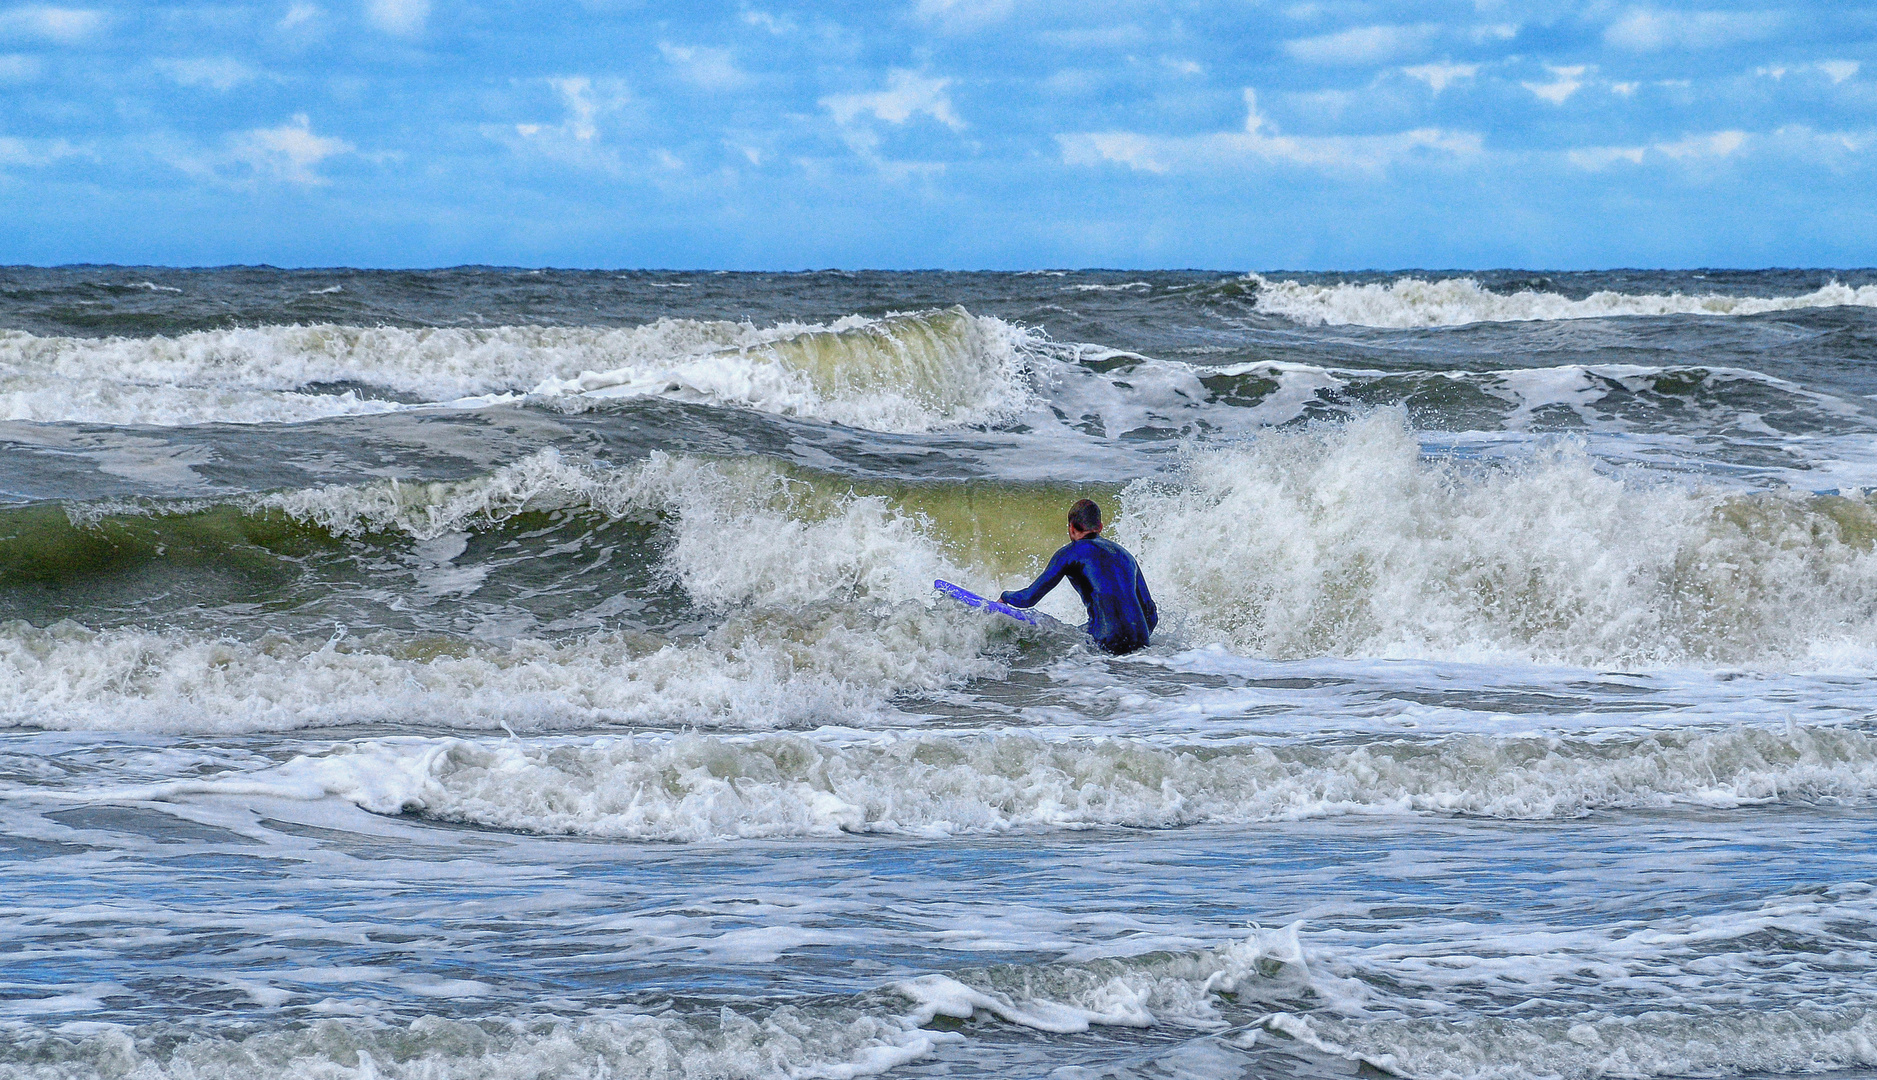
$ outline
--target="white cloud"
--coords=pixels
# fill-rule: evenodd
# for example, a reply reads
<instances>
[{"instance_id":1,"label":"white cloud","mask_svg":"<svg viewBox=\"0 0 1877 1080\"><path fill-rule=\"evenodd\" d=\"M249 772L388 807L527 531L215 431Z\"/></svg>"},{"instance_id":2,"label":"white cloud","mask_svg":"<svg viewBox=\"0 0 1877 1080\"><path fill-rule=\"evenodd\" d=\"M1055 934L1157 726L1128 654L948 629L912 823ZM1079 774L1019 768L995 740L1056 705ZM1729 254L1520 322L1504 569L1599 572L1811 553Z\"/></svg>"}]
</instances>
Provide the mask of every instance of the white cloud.
<instances>
[{"instance_id":1,"label":"white cloud","mask_svg":"<svg viewBox=\"0 0 1877 1080\"><path fill-rule=\"evenodd\" d=\"M293 28L309 22L322 14L321 9L310 3L299 2L292 5L277 24L278 28L284 30Z\"/></svg>"},{"instance_id":2,"label":"white cloud","mask_svg":"<svg viewBox=\"0 0 1877 1080\"><path fill-rule=\"evenodd\" d=\"M413 36L423 31L430 12L430 0L367 0L366 13L368 20L375 26L389 33L402 36Z\"/></svg>"},{"instance_id":3,"label":"white cloud","mask_svg":"<svg viewBox=\"0 0 1877 1080\"><path fill-rule=\"evenodd\" d=\"M1639 87L1639 83L1632 81L1628 82L1613 82L1608 85L1611 92L1627 98L1632 96Z\"/></svg>"},{"instance_id":4,"label":"white cloud","mask_svg":"<svg viewBox=\"0 0 1877 1080\"><path fill-rule=\"evenodd\" d=\"M1588 68L1582 65L1564 67L1545 65L1555 77L1555 81L1547 83L1522 82L1523 86L1538 97L1555 105L1561 105L1572 96L1584 85L1582 79Z\"/></svg>"},{"instance_id":5,"label":"white cloud","mask_svg":"<svg viewBox=\"0 0 1877 1080\"><path fill-rule=\"evenodd\" d=\"M615 148L607 145L601 134L601 119L620 112L632 103L632 96L622 81L576 75L546 79L565 109L560 123L539 122L483 126L483 133L522 154L544 157L573 165L619 173L628 169Z\"/></svg>"},{"instance_id":6,"label":"white cloud","mask_svg":"<svg viewBox=\"0 0 1877 1080\"><path fill-rule=\"evenodd\" d=\"M1376 25L1354 28L1331 34L1286 41L1283 48L1292 58L1309 63L1355 65L1382 63L1399 55L1422 47L1435 30L1430 26L1413 26Z\"/></svg>"},{"instance_id":7,"label":"white cloud","mask_svg":"<svg viewBox=\"0 0 1877 1080\"><path fill-rule=\"evenodd\" d=\"M1776 32L1784 18L1777 12L1662 11L1646 8L1634 8L1606 29L1603 36L1606 43L1617 47L1640 52L1674 49L1694 50L1716 48L1738 43L1762 39Z\"/></svg>"},{"instance_id":8,"label":"white cloud","mask_svg":"<svg viewBox=\"0 0 1877 1080\"><path fill-rule=\"evenodd\" d=\"M919 17L943 31L956 32L975 30L1004 21L1014 10L1014 0L919 0L915 10Z\"/></svg>"},{"instance_id":9,"label":"white cloud","mask_svg":"<svg viewBox=\"0 0 1877 1080\"><path fill-rule=\"evenodd\" d=\"M1117 49L1137 45L1146 37L1147 32L1140 27L1132 24L1112 24L1104 26L1044 31L1038 35L1038 40L1052 47L1067 49Z\"/></svg>"},{"instance_id":10,"label":"white cloud","mask_svg":"<svg viewBox=\"0 0 1877 1080\"><path fill-rule=\"evenodd\" d=\"M1790 156L1836 164L1847 154L1862 154L1877 145L1877 131L1867 130L1859 132L1821 132L1804 125L1787 125L1756 139L1756 150L1771 148Z\"/></svg>"},{"instance_id":11,"label":"white cloud","mask_svg":"<svg viewBox=\"0 0 1877 1080\"><path fill-rule=\"evenodd\" d=\"M1410 77L1426 82L1435 94L1441 93L1447 86L1460 79L1473 79L1481 66L1474 64L1435 63L1424 65L1402 68L1402 73Z\"/></svg>"},{"instance_id":12,"label":"white cloud","mask_svg":"<svg viewBox=\"0 0 1877 1080\"><path fill-rule=\"evenodd\" d=\"M1831 60L1821 62L1814 66L1829 77L1833 85L1841 83L1855 76L1861 67L1857 61Z\"/></svg>"},{"instance_id":13,"label":"white cloud","mask_svg":"<svg viewBox=\"0 0 1877 1080\"><path fill-rule=\"evenodd\" d=\"M1104 71L1073 68L1058 70L1040 84L1049 93L1058 95L1079 96L1091 94L1107 83L1108 74Z\"/></svg>"},{"instance_id":14,"label":"white cloud","mask_svg":"<svg viewBox=\"0 0 1877 1080\"><path fill-rule=\"evenodd\" d=\"M599 108L592 95L592 81L584 76L548 79L549 84L562 96L568 111L568 117L559 130L577 141L590 142L596 137L597 129L595 121ZM535 134L542 130L539 125L521 125L520 127L532 127Z\"/></svg>"},{"instance_id":15,"label":"white cloud","mask_svg":"<svg viewBox=\"0 0 1877 1080\"><path fill-rule=\"evenodd\" d=\"M0 165L44 166L66 157L76 156L80 151L64 139L54 140L30 140L0 135Z\"/></svg>"},{"instance_id":16,"label":"white cloud","mask_svg":"<svg viewBox=\"0 0 1877 1080\"><path fill-rule=\"evenodd\" d=\"M256 71L239 61L229 58L191 58L154 61L154 66L181 86L207 86L217 90L226 91L258 77Z\"/></svg>"},{"instance_id":17,"label":"white cloud","mask_svg":"<svg viewBox=\"0 0 1877 1080\"><path fill-rule=\"evenodd\" d=\"M909 70L895 69L890 72L887 88L871 93L826 96L819 102L830 110L837 123L847 127L863 114L870 114L880 120L897 125L905 123L916 115L925 114L955 131L963 130L967 125L956 115L946 91L952 80L929 77Z\"/></svg>"},{"instance_id":18,"label":"white cloud","mask_svg":"<svg viewBox=\"0 0 1877 1080\"><path fill-rule=\"evenodd\" d=\"M0 35L15 37L29 37L64 43L76 42L90 36L104 26L104 15L96 10L34 5L0 11Z\"/></svg>"},{"instance_id":19,"label":"white cloud","mask_svg":"<svg viewBox=\"0 0 1877 1080\"><path fill-rule=\"evenodd\" d=\"M1748 142L1749 134L1738 130L1727 130L1700 135L1689 136L1677 141L1625 147L1606 146L1581 148L1567 152L1567 159L1578 167L1594 171L1606 168L1620 161L1641 165L1649 156L1656 155L1678 162L1725 158L1739 151Z\"/></svg>"},{"instance_id":20,"label":"white cloud","mask_svg":"<svg viewBox=\"0 0 1877 1080\"><path fill-rule=\"evenodd\" d=\"M1651 148L1675 160L1709 157L1726 157L1738 150L1746 141L1746 133L1738 130L1728 130L1699 136L1690 136L1674 143L1658 143Z\"/></svg>"},{"instance_id":21,"label":"white cloud","mask_svg":"<svg viewBox=\"0 0 1877 1080\"><path fill-rule=\"evenodd\" d=\"M685 79L702 88L712 90L728 90L743 86L749 81L748 75L737 68L729 52L721 48L679 46L660 42L659 49L665 58Z\"/></svg>"},{"instance_id":22,"label":"white cloud","mask_svg":"<svg viewBox=\"0 0 1877 1080\"><path fill-rule=\"evenodd\" d=\"M1827 77L1834 86L1855 76L1861 68L1857 61L1829 60L1810 65L1802 65L1795 67L1780 65L1763 66L1755 69L1754 74L1771 78L1777 81L1784 79L1787 75L1815 71Z\"/></svg>"},{"instance_id":23,"label":"white cloud","mask_svg":"<svg viewBox=\"0 0 1877 1080\"><path fill-rule=\"evenodd\" d=\"M1469 35L1475 43L1484 43L1494 41L1508 41L1516 37L1521 25L1516 23L1505 23L1475 26L1471 31Z\"/></svg>"},{"instance_id":24,"label":"white cloud","mask_svg":"<svg viewBox=\"0 0 1877 1080\"><path fill-rule=\"evenodd\" d=\"M1620 161L1627 161L1633 164L1641 164L1647 148L1640 146L1630 147L1590 147L1574 149L1567 152L1567 159L1573 164L1590 171L1600 171Z\"/></svg>"},{"instance_id":25,"label":"white cloud","mask_svg":"<svg viewBox=\"0 0 1877 1080\"><path fill-rule=\"evenodd\" d=\"M746 7L742 12L742 19L745 24L764 29L771 33L779 36L793 33L796 29L795 23L785 17L779 18L768 13Z\"/></svg>"},{"instance_id":26,"label":"white cloud","mask_svg":"<svg viewBox=\"0 0 1877 1080\"><path fill-rule=\"evenodd\" d=\"M306 113L295 115L289 123L275 128L253 130L234 137L231 141L232 156L262 176L302 185L321 185L329 182L314 171L321 162L336 155L354 152L356 148L341 139L316 135L310 129L310 120Z\"/></svg>"},{"instance_id":27,"label":"white cloud","mask_svg":"<svg viewBox=\"0 0 1877 1080\"><path fill-rule=\"evenodd\" d=\"M20 54L0 54L0 83L21 83L33 81L39 77L43 66L38 57Z\"/></svg>"},{"instance_id":28,"label":"white cloud","mask_svg":"<svg viewBox=\"0 0 1877 1080\"><path fill-rule=\"evenodd\" d=\"M1397 161L1420 157L1452 159L1477 155L1483 150L1479 134L1431 128L1374 136L1286 136L1270 131L1258 110L1254 90L1245 90L1247 118L1243 131L1190 136L1158 136L1127 132L1080 133L1056 136L1067 165L1120 164L1137 171L1160 174L1178 171L1215 171L1262 163L1304 166L1335 172L1374 173Z\"/></svg>"}]
</instances>

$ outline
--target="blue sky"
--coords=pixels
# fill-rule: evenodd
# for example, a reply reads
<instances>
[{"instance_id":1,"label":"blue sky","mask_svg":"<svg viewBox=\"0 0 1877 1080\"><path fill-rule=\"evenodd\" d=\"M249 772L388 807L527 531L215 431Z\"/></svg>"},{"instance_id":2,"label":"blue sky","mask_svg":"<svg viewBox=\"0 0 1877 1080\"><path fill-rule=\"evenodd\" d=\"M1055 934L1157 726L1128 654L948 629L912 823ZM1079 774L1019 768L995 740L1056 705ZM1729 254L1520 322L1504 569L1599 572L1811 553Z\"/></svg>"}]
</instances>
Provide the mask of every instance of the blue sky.
<instances>
[{"instance_id":1,"label":"blue sky","mask_svg":"<svg viewBox=\"0 0 1877 1080\"><path fill-rule=\"evenodd\" d=\"M664 4L611 0L270 0L241 3L0 2L0 262L420 266L461 264L716 268L1064 266L1353 269L1369 267L1872 266L1877 256L1877 4L1475 2L918 0L826 5L773 0Z\"/></svg>"}]
</instances>

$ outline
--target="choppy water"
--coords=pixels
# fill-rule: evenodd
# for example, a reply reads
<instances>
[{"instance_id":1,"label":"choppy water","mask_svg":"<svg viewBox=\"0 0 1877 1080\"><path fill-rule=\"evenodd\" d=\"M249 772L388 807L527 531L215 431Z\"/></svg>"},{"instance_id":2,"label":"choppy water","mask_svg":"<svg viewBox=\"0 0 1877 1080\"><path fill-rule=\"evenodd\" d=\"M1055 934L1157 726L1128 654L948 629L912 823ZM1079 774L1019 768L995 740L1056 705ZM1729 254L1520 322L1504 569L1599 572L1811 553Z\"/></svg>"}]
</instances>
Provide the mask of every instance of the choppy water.
<instances>
[{"instance_id":1,"label":"choppy water","mask_svg":"<svg viewBox=\"0 0 1877 1080\"><path fill-rule=\"evenodd\" d=\"M0 270L0 1077L1303 1077L1877 1075L1877 279L1872 271L1341 276L1138 273L766 275L86 269ZM1155 646L1129 658L938 602L935 576L990 592L1025 582L1059 541L1069 501L1101 498L1167 615ZM1044 610L1075 617L1065 589Z\"/></svg>"}]
</instances>

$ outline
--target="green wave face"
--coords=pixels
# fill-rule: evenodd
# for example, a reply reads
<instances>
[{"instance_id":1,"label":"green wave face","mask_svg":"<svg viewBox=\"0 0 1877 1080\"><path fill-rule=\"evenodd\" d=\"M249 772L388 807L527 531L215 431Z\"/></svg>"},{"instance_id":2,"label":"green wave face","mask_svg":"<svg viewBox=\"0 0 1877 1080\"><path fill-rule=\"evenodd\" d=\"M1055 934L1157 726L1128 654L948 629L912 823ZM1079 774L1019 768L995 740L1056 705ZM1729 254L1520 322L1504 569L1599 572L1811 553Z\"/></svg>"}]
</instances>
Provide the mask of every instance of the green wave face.
<instances>
[{"instance_id":1,"label":"green wave face","mask_svg":"<svg viewBox=\"0 0 1877 1080\"><path fill-rule=\"evenodd\" d=\"M39 504L0 511L0 618L45 626L68 618L91 626L172 625L262 633L311 633L341 622L352 630L461 632L478 624L504 624L533 633L621 628L666 633L693 631L721 616L725 604L687 591L674 549L762 551L816 543L789 530L833 530L839 543L826 554L836 562L873 546L916 549L982 587L1018 583L1063 542L1067 506L1086 495L1116 507L1115 487L952 482L862 481L759 459L664 458L623 468L565 464L552 454L481 477L444 483L387 483L283 492L219 502L185 501L81 505ZM742 593L732 606L784 606L796 600L783 581ZM837 583L807 597L813 603L875 600L865 582ZM836 520L871 516L859 536Z\"/></svg>"}]
</instances>

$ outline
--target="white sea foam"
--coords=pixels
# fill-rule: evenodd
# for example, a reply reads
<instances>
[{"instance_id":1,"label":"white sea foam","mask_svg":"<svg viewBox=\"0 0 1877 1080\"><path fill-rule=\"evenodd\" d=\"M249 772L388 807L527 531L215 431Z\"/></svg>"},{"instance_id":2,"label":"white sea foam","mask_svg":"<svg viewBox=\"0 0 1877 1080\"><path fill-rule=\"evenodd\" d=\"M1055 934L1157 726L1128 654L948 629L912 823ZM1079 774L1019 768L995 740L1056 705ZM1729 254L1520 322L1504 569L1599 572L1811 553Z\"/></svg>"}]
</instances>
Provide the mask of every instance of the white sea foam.
<instances>
[{"instance_id":1,"label":"white sea foam","mask_svg":"<svg viewBox=\"0 0 1877 1080\"><path fill-rule=\"evenodd\" d=\"M1854 979L1845 978L1845 957L1866 956L1874 909L1871 886L1856 882L1776 897L1735 910L1592 926L1482 927L1459 922L1445 940L1397 941L1333 950L1313 961L1362 985L1399 988L1351 1002L1357 1007L1273 1012L1255 1026L1331 1055L1369 1063L1397 1075L1497 1080L1517 1077L1682 1076L1819 1072L1877 1064L1877 1015ZM1486 991L1503 1002L1547 1003L1536 1015L1481 1016L1453 1008L1425 1009L1421 1001L1449 1002ZM1781 978L1768 981L1764 972L1776 965Z\"/></svg>"},{"instance_id":2,"label":"white sea foam","mask_svg":"<svg viewBox=\"0 0 1877 1080\"><path fill-rule=\"evenodd\" d=\"M1224 1076L1252 1065L1242 1051L1273 1047L1378 1067L1396 1076L1494 1080L1537 1075L1571 1078L1801 1073L1877 1065L1877 1011L1859 1007L1652 1009L1618 1015L1592 1006L1568 1016L1470 1016L1450 1005L1445 1016L1420 1015L1412 984L1381 989L1347 973L1365 966L1359 952L1305 943L1294 926L1259 930L1212 950L965 971L904 979L848 1000L691 1013L672 1007L656 1013L614 1008L570 1016L492 1016L470 1021L428 1015L414 1020L339 1018L217 1035L169 1027L14 1020L6 1024L0 1076L107 1075L210 1080L250 1076L257 1059L288 1079L336 1076L509 1078L541 1075L686 1080L690 1078L853 1077L879 1074L971 1037L922 1026L944 1019L1010 1024L1053 1035L1085 1033L1092 1028L1156 1028L1211 1038ZM1471 961L1516 967L1525 956L1495 956ZM1474 947L1497 954L1494 943L1477 939ZM1603 970L1608 960L1582 958Z\"/></svg>"},{"instance_id":3,"label":"white sea foam","mask_svg":"<svg viewBox=\"0 0 1877 1080\"><path fill-rule=\"evenodd\" d=\"M1374 1065L1392 1075L1467 1080L1516 1080L1536 1076L1575 1080L1602 1077L1657 1077L1814 1074L1877 1065L1877 1009L1792 1009L1686 1013L1660 1009L1620 1016L1594 1014L1559 1020L1499 1019L1472 1021L1397 1020L1384 1024L1356 1025L1329 1019L1280 1014L1263 1022L1268 1030L1328 1054Z\"/></svg>"},{"instance_id":4,"label":"white sea foam","mask_svg":"<svg viewBox=\"0 0 1877 1080\"><path fill-rule=\"evenodd\" d=\"M1245 281L1256 289L1257 309L1311 325L1359 325L1395 328L1451 326L1477 322L1555 320L1647 315L1745 315L1834 306L1877 307L1877 285L1850 287L1835 282L1804 294L1780 297L1733 296L1718 294L1629 294L1602 290L1577 301L1556 293L1528 289L1509 294L1491 292L1473 278L1426 279L1407 277L1385 283L1319 285L1252 274Z\"/></svg>"},{"instance_id":5,"label":"white sea foam","mask_svg":"<svg viewBox=\"0 0 1877 1080\"><path fill-rule=\"evenodd\" d=\"M514 326L488 329L296 326L203 331L172 338L47 338L0 330L0 419L167 425L219 422L284 422L405 407L396 402L360 396L356 387L375 387L411 402L476 406L530 394L547 398L656 396L733 405L881 430L913 431L990 421L1024 409L1034 400L1029 371L1039 339L1000 321L952 309L872 319L852 316L824 326L787 323L761 328L745 323L668 319L629 329ZM351 389L322 394L321 386Z\"/></svg>"},{"instance_id":6,"label":"white sea foam","mask_svg":"<svg viewBox=\"0 0 1877 1080\"><path fill-rule=\"evenodd\" d=\"M1221 641L1248 655L1514 659L1588 666L1782 664L1865 671L1877 660L1877 510L1868 499L1776 494L1741 495L1605 471L1570 446L1502 467L1465 468L1426 459L1400 417L1378 414L1348 423L1269 433L1237 446L1196 452L1177 481L1138 481L1125 492L1115 534L1138 554L1162 603L1189 642Z\"/></svg>"},{"instance_id":7,"label":"white sea foam","mask_svg":"<svg viewBox=\"0 0 1877 1080\"><path fill-rule=\"evenodd\" d=\"M1569 817L1599 810L1693 806L1724 808L1770 803L1865 802L1877 795L1877 741L1858 730L1794 726L1787 729L1665 730L1640 738L1454 736L1428 740L1371 741L1356 747L1252 744L1218 748L1168 746L1128 739L1046 740L1024 735L903 735L843 744L795 736L733 737L690 735L626 738L548 747L418 738L350 742L270 769L91 794L104 799L175 799L207 794L347 800L375 813L417 812L443 820L534 832L667 841L878 833L936 837L1037 829L1241 824L1348 815L1454 813L1516 819Z\"/></svg>"},{"instance_id":8,"label":"white sea foam","mask_svg":"<svg viewBox=\"0 0 1877 1080\"><path fill-rule=\"evenodd\" d=\"M893 990L916 1003L912 1019L924 1024L939 1016L961 1019L983 1016L1054 1034L1080 1033L1096 1025L1142 1028L1169 1025L1217 1031L1228 1026L1220 1014L1221 995L1229 995L1240 1008L1255 1003L1291 1003L1303 998L1352 1003L1367 995L1359 983L1313 971L1294 924L1280 929L1255 929L1245 938L1216 949L1087 962L1006 968L926 976L893 984Z\"/></svg>"},{"instance_id":9,"label":"white sea foam","mask_svg":"<svg viewBox=\"0 0 1877 1080\"><path fill-rule=\"evenodd\" d=\"M1303 993L1347 985L1310 972L1295 927L1253 931L1246 939L1196 953L924 976L905 980L843 1002L717 1010L696 1015L671 1007L654 1014L613 1008L572 1016L493 1016L471 1022L430 1015L409 1022L374 1018L324 1019L292 1027L219 1036L154 1025L142 1028L82 1022L56 1026L17 1020L5 1024L0 1077L40 1077L55 1069L152 1078L247 1078L258 1060L288 1079L337 1076L512 1078L543 1075L654 1080L805 1078L839 1080L882 1073L966 1036L923 1027L937 1018L985 1017L1050 1033L1083 1032L1094 1026L1172 1026L1211 1032L1225 1027L1217 1008L1225 994L1243 1001L1291 1002Z\"/></svg>"},{"instance_id":10,"label":"white sea foam","mask_svg":"<svg viewBox=\"0 0 1877 1080\"><path fill-rule=\"evenodd\" d=\"M153 1080L252 1080L258 1069L282 1080L329 1080L340 1077L428 1080L516 1080L546 1076L608 1080L776 1080L799 1077L838 1080L874 1075L925 1055L957 1034L920 1030L902 1018L855 1009L815 1010L786 1005L766 1010L720 1010L696 1016L618 1011L587 1016L493 1017L472 1022L431 1015L408 1022L368 1019L325 1019L281 1030L215 1035L157 1026L140 1029L110 1024L73 1024L53 1028L16 1023L0 1030L9 1045L0 1052L0 1078L23 1080L59 1076L119 1076Z\"/></svg>"},{"instance_id":11,"label":"white sea foam","mask_svg":"<svg viewBox=\"0 0 1877 1080\"><path fill-rule=\"evenodd\" d=\"M1355 415L1365 405L1413 403L1421 407L1430 427L1482 424L1494 431L1526 432L1552 412L1567 411L1588 430L1633 433L1638 427L1669 437L1744 432L1768 435L1792 434L1804 439L1835 429L1865 430L1858 405L1761 372L1715 366L1666 366L1615 364L1570 364L1539 368L1401 372L1262 361L1193 369L1201 378L1255 379L1254 388L1223 387L1218 393L1247 411L1256 427L1276 426L1315 414ZM1769 411L1795 429L1784 433L1769 426ZM1197 397L1190 386L1178 386L1174 392ZM1255 402L1240 401L1247 392L1258 394ZM1494 414L1487 419L1478 415L1483 406Z\"/></svg>"}]
</instances>

